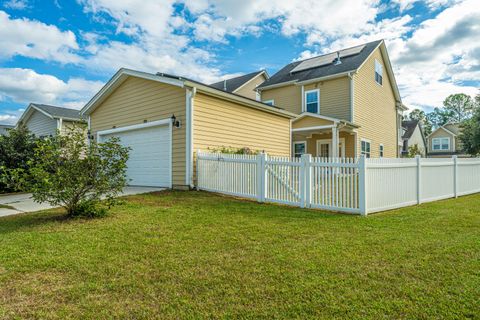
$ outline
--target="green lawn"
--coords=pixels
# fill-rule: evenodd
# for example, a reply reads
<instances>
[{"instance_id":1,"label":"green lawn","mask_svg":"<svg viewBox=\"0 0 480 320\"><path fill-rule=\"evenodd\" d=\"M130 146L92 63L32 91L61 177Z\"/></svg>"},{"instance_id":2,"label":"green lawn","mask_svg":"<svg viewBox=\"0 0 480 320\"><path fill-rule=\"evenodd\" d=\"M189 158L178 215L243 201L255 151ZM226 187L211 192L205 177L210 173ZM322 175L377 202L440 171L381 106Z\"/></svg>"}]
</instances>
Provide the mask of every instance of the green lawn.
<instances>
[{"instance_id":1,"label":"green lawn","mask_svg":"<svg viewBox=\"0 0 480 320\"><path fill-rule=\"evenodd\" d=\"M131 197L124 204L114 208L108 217L95 220L66 220L60 209L0 218L0 318L76 318L80 319L127 318L294 318L405 319L480 318L480 194L377 214L366 218L245 201L199 192L165 192Z\"/></svg>"}]
</instances>

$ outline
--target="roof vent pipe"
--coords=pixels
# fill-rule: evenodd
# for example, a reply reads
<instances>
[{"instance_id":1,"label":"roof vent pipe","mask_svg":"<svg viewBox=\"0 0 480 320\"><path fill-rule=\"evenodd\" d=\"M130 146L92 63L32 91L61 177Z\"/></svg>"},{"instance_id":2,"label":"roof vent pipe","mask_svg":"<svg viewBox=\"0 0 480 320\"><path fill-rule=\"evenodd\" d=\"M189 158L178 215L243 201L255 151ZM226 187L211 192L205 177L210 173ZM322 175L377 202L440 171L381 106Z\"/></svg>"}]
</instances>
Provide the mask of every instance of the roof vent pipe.
<instances>
[{"instance_id":1,"label":"roof vent pipe","mask_svg":"<svg viewBox=\"0 0 480 320\"><path fill-rule=\"evenodd\" d=\"M340 57L340 53L341 52L337 51L337 56L334 62L334 65L340 65L342 63Z\"/></svg>"},{"instance_id":2,"label":"roof vent pipe","mask_svg":"<svg viewBox=\"0 0 480 320\"><path fill-rule=\"evenodd\" d=\"M224 80L224 84L223 89L225 91L227 91L227 80Z\"/></svg>"}]
</instances>

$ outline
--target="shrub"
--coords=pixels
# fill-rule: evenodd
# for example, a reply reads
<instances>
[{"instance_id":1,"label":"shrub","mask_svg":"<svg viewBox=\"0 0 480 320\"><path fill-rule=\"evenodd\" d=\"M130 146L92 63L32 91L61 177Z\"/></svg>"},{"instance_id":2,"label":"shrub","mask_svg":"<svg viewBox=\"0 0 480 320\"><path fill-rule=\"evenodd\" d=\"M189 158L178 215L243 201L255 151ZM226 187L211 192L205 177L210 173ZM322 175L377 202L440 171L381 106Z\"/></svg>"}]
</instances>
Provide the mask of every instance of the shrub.
<instances>
[{"instance_id":1,"label":"shrub","mask_svg":"<svg viewBox=\"0 0 480 320\"><path fill-rule=\"evenodd\" d=\"M228 147L222 146L223 147L212 148L208 148L208 151L215 153L234 154L255 155L261 153L257 150L253 150L248 147L236 148L232 147Z\"/></svg>"},{"instance_id":2,"label":"shrub","mask_svg":"<svg viewBox=\"0 0 480 320\"><path fill-rule=\"evenodd\" d=\"M24 190L25 184L22 178L24 172L28 170L28 163L34 158L34 150L37 144L37 138L29 131L27 127L23 125L19 125L19 127L8 131L7 135L0 136L0 193L5 192Z\"/></svg>"},{"instance_id":3,"label":"shrub","mask_svg":"<svg viewBox=\"0 0 480 320\"><path fill-rule=\"evenodd\" d=\"M103 198L108 206L112 205L116 196L121 193L127 182L126 174L128 155L128 148L121 146L117 138L113 138L103 143L92 142L88 145L85 132L72 127L67 133L39 141L35 151L35 159L29 162L30 166L28 170L27 179L35 201L48 203L55 206L63 206L69 216L98 216L106 213L97 206Z\"/></svg>"}]
</instances>

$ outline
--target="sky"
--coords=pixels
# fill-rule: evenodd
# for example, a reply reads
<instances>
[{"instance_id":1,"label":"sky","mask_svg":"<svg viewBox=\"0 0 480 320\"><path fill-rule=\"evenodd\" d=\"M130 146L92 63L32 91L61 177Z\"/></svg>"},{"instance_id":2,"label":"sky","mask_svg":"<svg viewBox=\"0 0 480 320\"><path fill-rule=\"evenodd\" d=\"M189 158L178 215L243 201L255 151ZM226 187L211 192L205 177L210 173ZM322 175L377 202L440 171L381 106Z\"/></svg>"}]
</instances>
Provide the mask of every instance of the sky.
<instances>
[{"instance_id":1,"label":"sky","mask_svg":"<svg viewBox=\"0 0 480 320\"><path fill-rule=\"evenodd\" d=\"M154 73L163 72L191 78L208 83L265 68L271 75L290 62L378 39L385 39L403 101L410 109L421 108L427 112L442 105L444 98L450 94L463 92L473 96L480 92L480 0L395 0L391 1L369 0L91 0L1 0L0 5L0 123L14 124L30 102L50 104L79 109L122 67Z\"/></svg>"}]
</instances>

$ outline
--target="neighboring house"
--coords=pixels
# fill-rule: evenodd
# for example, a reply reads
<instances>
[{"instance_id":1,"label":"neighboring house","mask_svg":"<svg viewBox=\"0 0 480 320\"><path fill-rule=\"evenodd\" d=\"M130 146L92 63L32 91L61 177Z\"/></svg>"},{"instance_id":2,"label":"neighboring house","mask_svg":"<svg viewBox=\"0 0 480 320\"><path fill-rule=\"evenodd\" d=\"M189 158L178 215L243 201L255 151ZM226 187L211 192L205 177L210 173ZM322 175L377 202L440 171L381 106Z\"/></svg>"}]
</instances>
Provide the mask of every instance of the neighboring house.
<instances>
[{"instance_id":1,"label":"neighboring house","mask_svg":"<svg viewBox=\"0 0 480 320\"><path fill-rule=\"evenodd\" d=\"M247 148L266 152L271 155L288 156L291 152L290 136L291 122L295 115L252 99L188 79L160 73L154 74L125 69L120 69L80 112L88 117L89 129L94 138L101 142L115 135L120 138L121 143L131 148L127 173L131 185L170 187L180 188L193 187L195 172L194 160L196 151L222 147Z\"/></svg>"},{"instance_id":2,"label":"neighboring house","mask_svg":"<svg viewBox=\"0 0 480 320\"><path fill-rule=\"evenodd\" d=\"M427 149L427 145L426 140L424 135L424 131L420 121L415 120L402 121L403 134L402 137L403 141L402 156L407 156L409 152L409 148L412 146L417 145L422 157L426 157Z\"/></svg>"},{"instance_id":3,"label":"neighboring house","mask_svg":"<svg viewBox=\"0 0 480 320\"><path fill-rule=\"evenodd\" d=\"M24 112L20 118L17 125L23 123L32 133L38 137L46 137L55 135L57 131L64 132L75 125L79 127L79 128L86 125L85 119L80 116L79 110L42 104L31 103Z\"/></svg>"},{"instance_id":4,"label":"neighboring house","mask_svg":"<svg viewBox=\"0 0 480 320\"><path fill-rule=\"evenodd\" d=\"M469 156L463 152L459 138L461 131L459 124L447 124L437 128L427 137L428 147L428 157L452 157L453 155L457 155L463 157Z\"/></svg>"},{"instance_id":5,"label":"neighboring house","mask_svg":"<svg viewBox=\"0 0 480 320\"><path fill-rule=\"evenodd\" d=\"M265 81L269 79L268 73L264 70L259 70L261 71L253 72L248 74L233 78L210 84L212 87L228 92L244 96L251 99L260 100L260 98L256 90L257 87Z\"/></svg>"},{"instance_id":6,"label":"neighboring house","mask_svg":"<svg viewBox=\"0 0 480 320\"><path fill-rule=\"evenodd\" d=\"M357 157L363 154L368 157L399 157L403 143L402 139L401 120L402 114L406 109L402 102L384 41L380 40L340 51L288 64L258 87L263 102L284 109L298 116L292 123L292 138L293 150L292 155L299 156L304 153L325 157Z\"/></svg>"},{"instance_id":7,"label":"neighboring house","mask_svg":"<svg viewBox=\"0 0 480 320\"><path fill-rule=\"evenodd\" d=\"M0 135L6 135L8 131L9 130L14 128L14 126L12 125L0 124Z\"/></svg>"}]
</instances>

